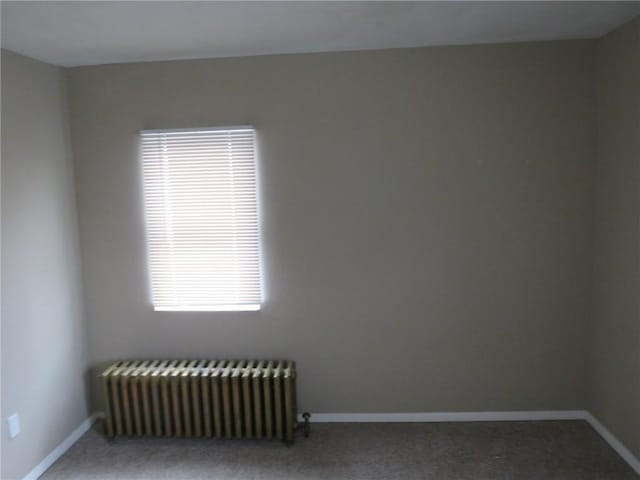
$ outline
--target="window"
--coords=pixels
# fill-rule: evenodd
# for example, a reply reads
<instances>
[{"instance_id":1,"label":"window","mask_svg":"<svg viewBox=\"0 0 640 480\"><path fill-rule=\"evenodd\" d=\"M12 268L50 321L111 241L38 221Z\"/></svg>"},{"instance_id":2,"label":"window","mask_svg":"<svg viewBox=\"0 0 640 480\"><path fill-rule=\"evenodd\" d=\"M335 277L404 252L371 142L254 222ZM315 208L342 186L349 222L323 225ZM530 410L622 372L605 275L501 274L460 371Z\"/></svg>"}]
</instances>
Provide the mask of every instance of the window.
<instances>
[{"instance_id":1,"label":"window","mask_svg":"<svg viewBox=\"0 0 640 480\"><path fill-rule=\"evenodd\" d=\"M141 131L144 190L152 302L155 310L195 311L238 310L259 310L261 301L259 243L256 183L255 132L252 126L190 130Z\"/></svg>"}]
</instances>

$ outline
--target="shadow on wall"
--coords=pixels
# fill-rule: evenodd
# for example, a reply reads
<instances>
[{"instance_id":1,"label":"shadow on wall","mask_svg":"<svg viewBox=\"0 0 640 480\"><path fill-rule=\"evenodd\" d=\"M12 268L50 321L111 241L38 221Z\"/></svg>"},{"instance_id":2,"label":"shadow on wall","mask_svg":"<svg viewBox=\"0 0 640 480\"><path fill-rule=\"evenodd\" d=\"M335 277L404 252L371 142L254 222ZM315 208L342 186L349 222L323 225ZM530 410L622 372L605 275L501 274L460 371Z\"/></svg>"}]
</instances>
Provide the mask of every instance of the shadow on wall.
<instances>
[{"instance_id":1,"label":"shadow on wall","mask_svg":"<svg viewBox=\"0 0 640 480\"><path fill-rule=\"evenodd\" d=\"M90 366L90 367L85 374L85 381L87 385L87 391L89 394L87 399L88 407L88 411L93 413L100 412L104 412L105 407L104 398L104 393L101 379L100 378L101 373L111 364L116 360L106 361L96 363Z\"/></svg>"}]
</instances>

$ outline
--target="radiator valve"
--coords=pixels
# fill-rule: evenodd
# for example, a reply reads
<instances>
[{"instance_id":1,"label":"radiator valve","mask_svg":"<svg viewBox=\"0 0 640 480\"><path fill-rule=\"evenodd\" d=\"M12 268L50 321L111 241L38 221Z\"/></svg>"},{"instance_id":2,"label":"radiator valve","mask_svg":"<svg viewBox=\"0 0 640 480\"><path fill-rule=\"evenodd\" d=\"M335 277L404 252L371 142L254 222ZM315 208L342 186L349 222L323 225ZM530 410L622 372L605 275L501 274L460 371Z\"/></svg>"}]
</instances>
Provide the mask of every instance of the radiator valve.
<instances>
[{"instance_id":1,"label":"radiator valve","mask_svg":"<svg viewBox=\"0 0 640 480\"><path fill-rule=\"evenodd\" d=\"M309 412L305 412L302 414L303 420L304 418L303 433L305 438L309 437L310 431L310 425L309 420L311 415Z\"/></svg>"}]
</instances>

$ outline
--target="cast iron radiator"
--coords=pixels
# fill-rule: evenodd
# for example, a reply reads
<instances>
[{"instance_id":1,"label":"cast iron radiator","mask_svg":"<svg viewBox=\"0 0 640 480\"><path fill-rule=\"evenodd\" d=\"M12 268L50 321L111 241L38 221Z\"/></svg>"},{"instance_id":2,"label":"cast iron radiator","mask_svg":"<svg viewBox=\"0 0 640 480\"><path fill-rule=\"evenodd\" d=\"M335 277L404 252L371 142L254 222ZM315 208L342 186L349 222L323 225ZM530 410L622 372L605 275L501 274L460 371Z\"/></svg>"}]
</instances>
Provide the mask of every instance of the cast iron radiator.
<instances>
[{"instance_id":1,"label":"cast iron radiator","mask_svg":"<svg viewBox=\"0 0 640 480\"><path fill-rule=\"evenodd\" d=\"M283 360L138 360L134 361L118 361L107 368L101 375L104 389L106 435L112 438L118 435L142 435L187 437L276 438L290 444L294 442L294 431L297 425L296 404L296 375L295 362ZM308 435L308 414L305 414L305 436Z\"/></svg>"}]
</instances>

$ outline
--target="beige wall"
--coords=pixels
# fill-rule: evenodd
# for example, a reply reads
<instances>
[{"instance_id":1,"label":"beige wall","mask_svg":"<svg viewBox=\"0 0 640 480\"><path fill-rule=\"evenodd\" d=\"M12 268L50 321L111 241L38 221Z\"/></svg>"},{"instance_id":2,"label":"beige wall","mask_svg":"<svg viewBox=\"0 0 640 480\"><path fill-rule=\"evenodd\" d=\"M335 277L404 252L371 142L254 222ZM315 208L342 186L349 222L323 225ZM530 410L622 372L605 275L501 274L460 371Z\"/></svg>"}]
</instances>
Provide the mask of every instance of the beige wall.
<instances>
[{"instance_id":1,"label":"beige wall","mask_svg":"<svg viewBox=\"0 0 640 480\"><path fill-rule=\"evenodd\" d=\"M87 365L86 340L80 279L80 263L64 75L60 69L2 50L2 343L2 479L22 478L46 456L86 418L85 379ZM5 418L16 412L20 414L22 434L9 441Z\"/></svg>"},{"instance_id":2,"label":"beige wall","mask_svg":"<svg viewBox=\"0 0 640 480\"><path fill-rule=\"evenodd\" d=\"M91 357L93 366L118 357L289 357L299 361L301 409L317 412L384 412L584 408L587 385L587 357L592 217L591 201L594 152L593 42L580 41L492 46L450 47L132 64L75 68L68 71ZM227 313L153 312L149 302L137 137L139 129L254 124L258 131L261 206L266 300L261 312Z\"/></svg>"},{"instance_id":3,"label":"beige wall","mask_svg":"<svg viewBox=\"0 0 640 480\"><path fill-rule=\"evenodd\" d=\"M640 17L599 41L597 48L597 100L598 136L596 182L596 208L593 341L592 346L593 376L590 408L596 417L640 459Z\"/></svg>"}]
</instances>

